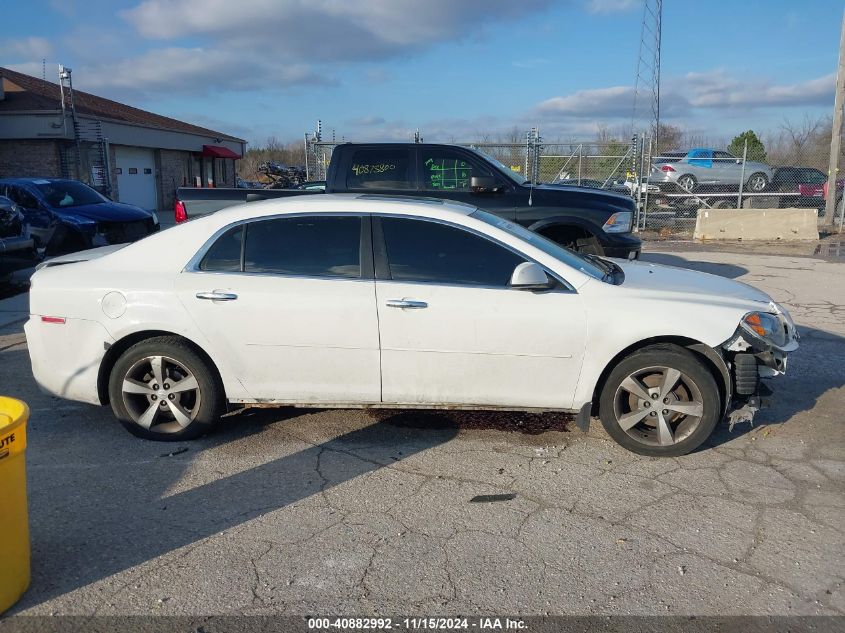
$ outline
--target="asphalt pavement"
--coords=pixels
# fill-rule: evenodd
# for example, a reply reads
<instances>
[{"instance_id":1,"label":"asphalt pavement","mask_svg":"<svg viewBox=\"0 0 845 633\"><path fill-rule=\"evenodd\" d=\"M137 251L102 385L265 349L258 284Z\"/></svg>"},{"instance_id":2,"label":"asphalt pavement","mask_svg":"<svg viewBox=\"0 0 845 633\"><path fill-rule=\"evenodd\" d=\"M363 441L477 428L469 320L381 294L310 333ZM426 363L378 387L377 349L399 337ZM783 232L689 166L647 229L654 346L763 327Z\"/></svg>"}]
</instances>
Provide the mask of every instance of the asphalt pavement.
<instances>
[{"instance_id":1,"label":"asphalt pavement","mask_svg":"<svg viewBox=\"0 0 845 633\"><path fill-rule=\"evenodd\" d=\"M181 614L421 614L607 614L784 615L845 613L845 264L808 257L716 252L657 245L644 259L713 272L758 286L789 307L802 335L801 349L791 357L787 376L774 380L772 405L758 414L754 426L721 427L705 448L683 458L652 459L628 453L610 440L596 421L585 435L563 415L351 411L343 410L251 409L228 417L217 433L194 442L169 444L141 441L125 432L106 409L53 399L38 392L31 375L22 325L27 313L26 294L0 301L0 392L26 400L32 408L27 448L33 575L31 587L12 614Z\"/></svg>"}]
</instances>

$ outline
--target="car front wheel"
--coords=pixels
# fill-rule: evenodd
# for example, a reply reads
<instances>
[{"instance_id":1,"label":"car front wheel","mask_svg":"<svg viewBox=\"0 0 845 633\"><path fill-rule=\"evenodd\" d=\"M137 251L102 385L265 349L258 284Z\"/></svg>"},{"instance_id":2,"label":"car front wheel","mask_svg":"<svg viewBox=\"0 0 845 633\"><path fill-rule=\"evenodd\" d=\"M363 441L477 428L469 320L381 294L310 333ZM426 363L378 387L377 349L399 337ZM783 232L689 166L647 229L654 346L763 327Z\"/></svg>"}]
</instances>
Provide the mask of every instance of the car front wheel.
<instances>
[{"instance_id":1,"label":"car front wheel","mask_svg":"<svg viewBox=\"0 0 845 633\"><path fill-rule=\"evenodd\" d=\"M178 441L196 438L208 432L225 410L225 398L217 375L208 362L178 337L156 337L141 342L131 347L122 354L113 367L109 383L109 397L114 414L132 434L147 439L163 441Z\"/></svg>"},{"instance_id":2,"label":"car front wheel","mask_svg":"<svg viewBox=\"0 0 845 633\"><path fill-rule=\"evenodd\" d=\"M673 345L657 345L638 350L621 361L610 373L600 394L600 417L604 427L614 440L627 449L642 455L653 456L680 456L695 450L711 435L722 413L721 397L713 375L698 357L684 348Z\"/></svg>"}]
</instances>

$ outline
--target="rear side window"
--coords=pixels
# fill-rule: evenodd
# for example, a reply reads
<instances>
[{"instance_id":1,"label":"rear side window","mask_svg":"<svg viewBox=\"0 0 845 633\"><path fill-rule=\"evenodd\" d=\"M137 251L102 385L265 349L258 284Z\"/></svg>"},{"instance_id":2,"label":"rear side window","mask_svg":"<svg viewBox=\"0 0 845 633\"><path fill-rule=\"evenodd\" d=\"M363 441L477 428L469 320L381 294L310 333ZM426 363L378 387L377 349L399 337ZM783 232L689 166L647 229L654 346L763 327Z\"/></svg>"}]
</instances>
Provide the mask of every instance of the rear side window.
<instances>
[{"instance_id":1,"label":"rear side window","mask_svg":"<svg viewBox=\"0 0 845 633\"><path fill-rule=\"evenodd\" d=\"M244 227L241 225L227 231L213 244L201 261L199 268L205 271L239 272L241 268L241 257Z\"/></svg>"},{"instance_id":2,"label":"rear side window","mask_svg":"<svg viewBox=\"0 0 845 633\"><path fill-rule=\"evenodd\" d=\"M410 151L401 149L362 149L354 152L346 175L346 188L352 190L404 190L413 188L412 177L410 166Z\"/></svg>"},{"instance_id":3,"label":"rear side window","mask_svg":"<svg viewBox=\"0 0 845 633\"><path fill-rule=\"evenodd\" d=\"M507 286L515 267L526 260L500 245L463 229L428 221L383 217L381 221L386 246L391 279L401 281L415 281L448 284L462 284L501 287Z\"/></svg>"},{"instance_id":4,"label":"rear side window","mask_svg":"<svg viewBox=\"0 0 845 633\"><path fill-rule=\"evenodd\" d=\"M247 226L244 253L244 272L349 278L359 278L361 274L360 255L361 217L308 216L255 221Z\"/></svg>"}]
</instances>

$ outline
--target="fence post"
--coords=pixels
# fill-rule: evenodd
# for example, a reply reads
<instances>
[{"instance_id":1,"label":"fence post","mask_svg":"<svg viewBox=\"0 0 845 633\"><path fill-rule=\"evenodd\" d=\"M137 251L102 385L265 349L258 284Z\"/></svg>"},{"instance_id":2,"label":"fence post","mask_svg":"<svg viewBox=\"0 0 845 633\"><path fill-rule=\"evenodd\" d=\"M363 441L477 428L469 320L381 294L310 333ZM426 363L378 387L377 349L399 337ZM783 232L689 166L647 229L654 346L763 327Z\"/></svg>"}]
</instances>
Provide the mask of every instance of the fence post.
<instances>
[{"instance_id":1,"label":"fence post","mask_svg":"<svg viewBox=\"0 0 845 633\"><path fill-rule=\"evenodd\" d=\"M648 184L646 185L645 194L642 215L643 222L642 227L643 232L646 228L647 216L649 197L649 188ZM652 146L652 139L653 138L649 137L648 148L648 163L649 175L651 170Z\"/></svg>"},{"instance_id":2,"label":"fence post","mask_svg":"<svg viewBox=\"0 0 845 633\"><path fill-rule=\"evenodd\" d=\"M581 186L582 172L583 146L583 143L579 143L578 150L579 154L578 167L578 185Z\"/></svg>"},{"instance_id":3,"label":"fence post","mask_svg":"<svg viewBox=\"0 0 845 633\"><path fill-rule=\"evenodd\" d=\"M309 151L308 146L308 135L306 132L304 135L304 146L305 164L306 180L310 180L310 176L308 154Z\"/></svg>"},{"instance_id":4,"label":"fence post","mask_svg":"<svg viewBox=\"0 0 845 633\"><path fill-rule=\"evenodd\" d=\"M742 163L737 202L737 208L739 209L743 208L742 205L742 197L744 185L744 178L747 155L747 149L748 141L746 137L744 144Z\"/></svg>"}]
</instances>

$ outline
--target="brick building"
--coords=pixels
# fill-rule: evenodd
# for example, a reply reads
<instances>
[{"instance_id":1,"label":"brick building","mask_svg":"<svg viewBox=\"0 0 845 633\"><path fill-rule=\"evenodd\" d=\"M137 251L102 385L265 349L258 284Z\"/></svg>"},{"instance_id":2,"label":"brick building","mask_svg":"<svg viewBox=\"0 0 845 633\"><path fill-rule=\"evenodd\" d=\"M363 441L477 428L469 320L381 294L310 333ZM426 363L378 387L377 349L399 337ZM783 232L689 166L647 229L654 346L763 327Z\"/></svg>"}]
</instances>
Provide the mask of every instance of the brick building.
<instances>
[{"instance_id":1,"label":"brick building","mask_svg":"<svg viewBox=\"0 0 845 633\"><path fill-rule=\"evenodd\" d=\"M226 134L159 115L71 88L68 75L57 84L0 67L0 177L66 177L82 180L118 201L131 203L149 209L163 210L172 208L174 192L177 186L235 186L235 160L243 156L246 141Z\"/></svg>"}]
</instances>

